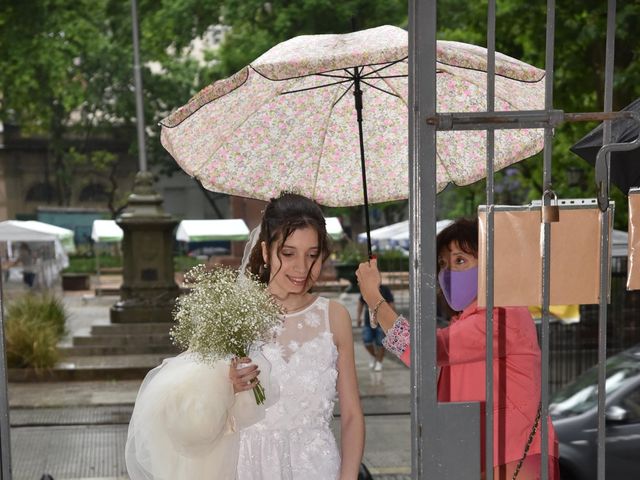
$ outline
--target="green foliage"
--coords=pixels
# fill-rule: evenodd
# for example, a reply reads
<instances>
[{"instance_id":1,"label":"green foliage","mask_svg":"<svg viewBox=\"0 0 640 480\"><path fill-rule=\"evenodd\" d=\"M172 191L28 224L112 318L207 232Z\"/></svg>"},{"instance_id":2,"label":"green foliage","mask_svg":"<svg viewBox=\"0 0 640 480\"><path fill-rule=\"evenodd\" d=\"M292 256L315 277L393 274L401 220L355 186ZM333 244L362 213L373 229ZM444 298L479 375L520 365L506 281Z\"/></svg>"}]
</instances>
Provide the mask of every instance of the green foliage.
<instances>
[{"instance_id":1,"label":"green foliage","mask_svg":"<svg viewBox=\"0 0 640 480\"><path fill-rule=\"evenodd\" d=\"M569 112L603 111L606 22L606 2L586 0L581 2L562 2L557 4L554 61L554 107ZM497 5L496 32L496 47L498 51L543 68L545 67L545 39L546 5L542 2L534 3L517 0L501 0ZM640 96L640 45L637 41L636 26L640 20L640 5L636 2L617 2L617 17L614 95L614 110L618 110ZM583 198L595 196L595 184L592 167L569 151L569 147L597 124L574 123L562 125L555 129L553 149L552 184L560 198ZM486 45L487 1L471 2L460 0L442 0L438 5L439 38ZM479 204L485 203L483 182L472 186L450 189L440 196L441 217L456 217L462 212L468 215ZM523 202L542 197L543 168L542 155L540 154L514 165L521 185L519 193ZM627 200L617 188L612 188L612 196L616 203L615 228L627 228ZM567 180L567 173L571 167L581 169L585 177L580 185L570 185ZM472 208L468 208L470 200L474 203ZM496 176L496 183L502 177Z\"/></svg>"},{"instance_id":2,"label":"green foliage","mask_svg":"<svg viewBox=\"0 0 640 480\"><path fill-rule=\"evenodd\" d=\"M8 366L12 368L23 368L30 367L38 369L53 367L59 358L57 344L66 332L66 326L67 313L61 300L52 295L45 295L27 294L9 303L5 319L5 332L7 359Z\"/></svg>"},{"instance_id":3,"label":"green foliage","mask_svg":"<svg viewBox=\"0 0 640 480\"><path fill-rule=\"evenodd\" d=\"M380 271L388 272L409 271L409 257L400 250L391 249L377 252L376 253L377 260Z\"/></svg>"},{"instance_id":4,"label":"green foliage","mask_svg":"<svg viewBox=\"0 0 640 480\"><path fill-rule=\"evenodd\" d=\"M340 249L335 252L335 261L339 264L359 264L367 259L366 245L357 243L353 241L347 241Z\"/></svg>"},{"instance_id":5,"label":"green foliage","mask_svg":"<svg viewBox=\"0 0 640 480\"><path fill-rule=\"evenodd\" d=\"M87 273L92 274L96 273L96 267L97 265L95 256L69 256L69 267L65 268L63 273ZM120 256L101 254L99 260L100 268L122 268L122 257Z\"/></svg>"},{"instance_id":6,"label":"green foliage","mask_svg":"<svg viewBox=\"0 0 640 480\"><path fill-rule=\"evenodd\" d=\"M185 255L179 256L174 256L174 267L175 271L180 272L185 272L198 265L204 263L200 260L198 258Z\"/></svg>"}]
</instances>

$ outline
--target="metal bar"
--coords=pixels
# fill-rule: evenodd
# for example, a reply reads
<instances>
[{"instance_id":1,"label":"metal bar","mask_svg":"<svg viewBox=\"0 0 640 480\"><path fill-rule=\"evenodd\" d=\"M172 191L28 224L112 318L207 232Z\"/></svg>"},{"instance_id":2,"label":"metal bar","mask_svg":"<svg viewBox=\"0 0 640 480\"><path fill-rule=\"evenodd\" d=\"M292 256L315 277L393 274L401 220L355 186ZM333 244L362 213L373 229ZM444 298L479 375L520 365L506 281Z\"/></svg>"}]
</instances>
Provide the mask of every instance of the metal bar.
<instances>
[{"instance_id":1,"label":"metal bar","mask_svg":"<svg viewBox=\"0 0 640 480\"><path fill-rule=\"evenodd\" d=\"M136 106L137 134L139 154L139 169L142 173L147 170L147 165L145 141L145 124L143 100L143 89L140 65L139 33L138 29L137 0L131 0L132 18L133 51L134 55L134 74L135 90Z\"/></svg>"},{"instance_id":2,"label":"metal bar","mask_svg":"<svg viewBox=\"0 0 640 480\"><path fill-rule=\"evenodd\" d=\"M437 0L409 0L409 181L410 195L409 200L411 241L410 296L411 330L411 381L412 479L431 479L439 477L439 460L436 455L438 440L436 432L429 431L430 427L438 424L436 385L436 242L436 184L433 180L436 175L436 127L422 123L422 117L436 114L436 10Z\"/></svg>"},{"instance_id":3,"label":"metal bar","mask_svg":"<svg viewBox=\"0 0 640 480\"><path fill-rule=\"evenodd\" d=\"M426 118L426 124L431 125L436 125L439 130L471 130L504 129L545 128L549 127L553 128L565 122L579 122L613 120L620 118L633 118L637 116L636 112L629 111L609 112L592 112L566 113L561 110L535 110L531 111L502 111L490 113L484 112L456 112L440 113Z\"/></svg>"},{"instance_id":4,"label":"metal bar","mask_svg":"<svg viewBox=\"0 0 640 480\"><path fill-rule=\"evenodd\" d=\"M486 129L486 200L487 210L486 219L487 223L486 236L486 257L487 261L486 272L486 350L485 407L485 478L492 478L494 466L494 386L493 352L494 292L494 170L495 142L495 131L491 129ZM496 0L489 0L487 11L487 49L486 110L489 115L495 111L495 48Z\"/></svg>"},{"instance_id":5,"label":"metal bar","mask_svg":"<svg viewBox=\"0 0 640 480\"><path fill-rule=\"evenodd\" d=\"M608 119L604 124L603 133L603 148L598 153L600 169L599 176L603 177L598 180L599 188L598 199L600 210L604 209L601 215L600 274L600 295L598 327L599 331L598 348L598 408L597 451L597 480L605 480L606 427L605 423L606 375L607 315L608 291L609 241L608 243L610 209L608 204L609 178L609 165L610 153L604 147L611 142L611 123ZM615 51L615 34L616 0L608 0L605 64L604 112L612 112L613 80L614 59ZM606 170L603 176L602 167L602 158L603 154ZM603 193L607 195L606 205L601 201Z\"/></svg>"},{"instance_id":6,"label":"metal bar","mask_svg":"<svg viewBox=\"0 0 640 480\"><path fill-rule=\"evenodd\" d=\"M0 386L0 467L0 480L11 480L12 476L11 465L11 452L10 429L8 394L8 383L5 338L4 332L5 328L5 316L4 318L5 304L3 278L4 272L0 272Z\"/></svg>"},{"instance_id":7,"label":"metal bar","mask_svg":"<svg viewBox=\"0 0 640 480\"><path fill-rule=\"evenodd\" d=\"M541 458L541 474L542 480L548 480L548 466L549 462L548 439L549 369L549 336L551 277L551 225L543 222L542 288L541 353L541 383L540 406ZM545 52L545 108L549 113L553 112L554 50L555 30L555 0L547 0ZM549 125L545 129L543 160L543 179L544 191L551 189L552 185L552 161L553 129ZM543 198L543 203L550 201L550 199Z\"/></svg>"}]
</instances>

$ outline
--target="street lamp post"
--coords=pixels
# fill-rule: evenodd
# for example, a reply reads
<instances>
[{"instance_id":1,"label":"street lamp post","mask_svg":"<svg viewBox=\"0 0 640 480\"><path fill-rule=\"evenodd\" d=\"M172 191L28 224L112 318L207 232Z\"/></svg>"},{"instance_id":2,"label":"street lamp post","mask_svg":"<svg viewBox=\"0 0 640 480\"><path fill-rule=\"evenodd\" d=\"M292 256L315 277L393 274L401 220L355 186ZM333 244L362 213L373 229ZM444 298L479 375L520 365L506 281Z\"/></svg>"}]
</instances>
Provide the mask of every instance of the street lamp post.
<instances>
[{"instance_id":1,"label":"street lamp post","mask_svg":"<svg viewBox=\"0 0 640 480\"><path fill-rule=\"evenodd\" d=\"M134 71L139 157L139 171L136 176L133 191L128 200L128 205L116 221L123 231L122 249L123 253L123 281L120 291L120 299L111 309L110 314L112 323L171 322L175 299L179 293L179 289L174 280L173 251L173 231L178 222L162 208L163 198L155 191L153 174L147 170L144 117L138 34L137 0L131 0L134 60Z\"/></svg>"}]
</instances>

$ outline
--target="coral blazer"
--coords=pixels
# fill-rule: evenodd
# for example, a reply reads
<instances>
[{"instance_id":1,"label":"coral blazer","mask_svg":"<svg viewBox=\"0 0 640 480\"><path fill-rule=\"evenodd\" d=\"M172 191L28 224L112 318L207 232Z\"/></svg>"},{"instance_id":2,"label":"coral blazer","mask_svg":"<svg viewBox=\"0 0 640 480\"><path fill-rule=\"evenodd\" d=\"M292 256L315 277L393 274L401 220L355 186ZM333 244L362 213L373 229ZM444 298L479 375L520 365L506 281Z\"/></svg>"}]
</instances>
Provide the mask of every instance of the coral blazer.
<instances>
[{"instance_id":1,"label":"coral blazer","mask_svg":"<svg viewBox=\"0 0 640 480\"><path fill-rule=\"evenodd\" d=\"M494 467L521 459L535 421L541 396L541 356L535 325L527 307L509 307L494 309L493 353L494 389ZM480 307L474 302L452 320L449 327L437 329L437 364L441 367L437 389L439 402L481 402L482 418L482 433L481 440L483 471L485 446L484 425L486 362L486 309ZM410 365L409 322L400 316L385 337L384 345L406 364ZM550 419L548 419L549 455L558 458L556 434ZM541 453L541 430L539 426L529 449L529 455Z\"/></svg>"}]
</instances>

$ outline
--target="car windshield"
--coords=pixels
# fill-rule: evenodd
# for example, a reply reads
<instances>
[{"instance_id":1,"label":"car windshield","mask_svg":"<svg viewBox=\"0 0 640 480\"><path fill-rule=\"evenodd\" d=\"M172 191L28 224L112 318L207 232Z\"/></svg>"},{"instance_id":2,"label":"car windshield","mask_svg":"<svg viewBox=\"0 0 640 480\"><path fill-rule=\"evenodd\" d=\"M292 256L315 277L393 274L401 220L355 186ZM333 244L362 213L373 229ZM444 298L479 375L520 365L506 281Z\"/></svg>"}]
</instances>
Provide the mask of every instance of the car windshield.
<instances>
[{"instance_id":1,"label":"car windshield","mask_svg":"<svg viewBox=\"0 0 640 480\"><path fill-rule=\"evenodd\" d=\"M598 397L597 378L598 372L597 367L593 367L554 394L549 405L549 413L554 417L566 417L580 414L596 406ZM605 389L606 393L610 394L622 386L626 380L640 374L640 350L633 353L623 353L610 358L607 362Z\"/></svg>"}]
</instances>

